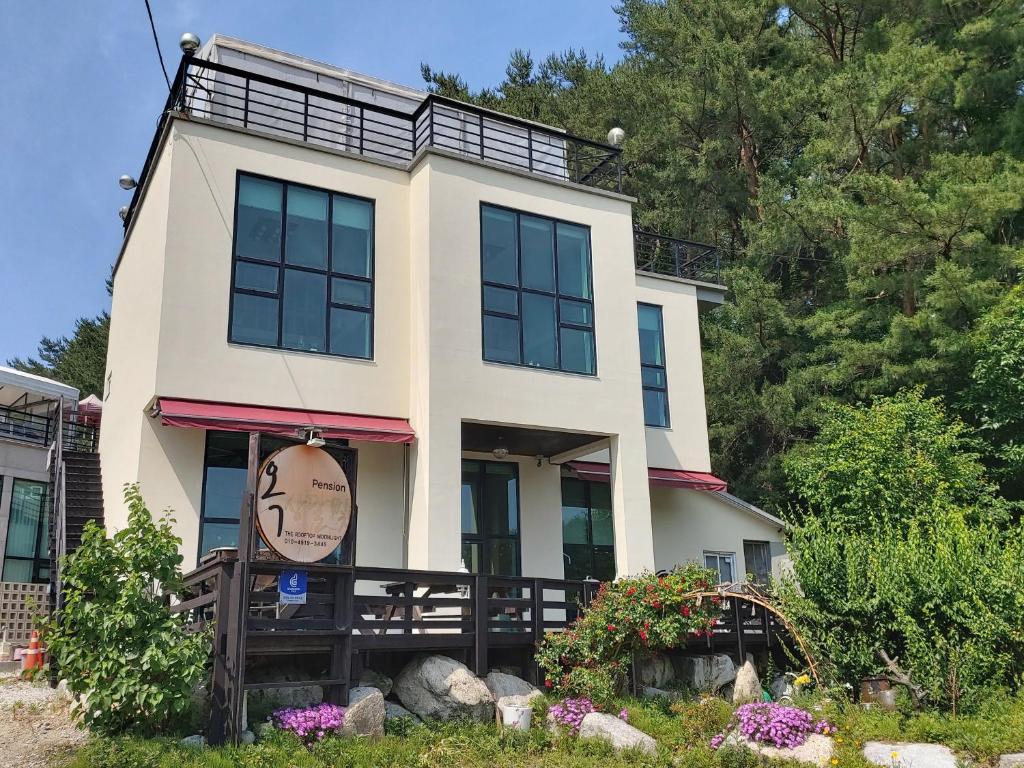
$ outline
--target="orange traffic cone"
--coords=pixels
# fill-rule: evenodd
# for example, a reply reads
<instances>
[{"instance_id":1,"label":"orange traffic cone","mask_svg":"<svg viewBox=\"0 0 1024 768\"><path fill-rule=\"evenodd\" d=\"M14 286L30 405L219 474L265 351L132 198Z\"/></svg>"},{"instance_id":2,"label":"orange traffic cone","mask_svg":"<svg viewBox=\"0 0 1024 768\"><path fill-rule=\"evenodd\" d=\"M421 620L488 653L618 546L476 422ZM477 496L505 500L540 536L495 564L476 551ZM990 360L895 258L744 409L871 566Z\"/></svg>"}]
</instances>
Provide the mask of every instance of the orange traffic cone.
<instances>
[{"instance_id":1,"label":"orange traffic cone","mask_svg":"<svg viewBox=\"0 0 1024 768\"><path fill-rule=\"evenodd\" d=\"M40 647L39 634L37 630L33 630L30 640L29 648L23 652L22 661L22 671L23 673L38 669L42 669L43 665L43 652Z\"/></svg>"}]
</instances>

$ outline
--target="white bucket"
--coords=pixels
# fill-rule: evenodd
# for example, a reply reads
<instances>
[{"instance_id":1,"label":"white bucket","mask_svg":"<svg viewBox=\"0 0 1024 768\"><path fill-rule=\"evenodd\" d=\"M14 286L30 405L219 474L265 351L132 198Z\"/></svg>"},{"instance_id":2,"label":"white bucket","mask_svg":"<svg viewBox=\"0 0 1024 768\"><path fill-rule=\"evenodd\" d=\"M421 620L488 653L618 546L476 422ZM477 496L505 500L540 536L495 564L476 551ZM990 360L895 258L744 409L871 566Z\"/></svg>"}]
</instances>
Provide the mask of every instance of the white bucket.
<instances>
[{"instance_id":1,"label":"white bucket","mask_svg":"<svg viewBox=\"0 0 1024 768\"><path fill-rule=\"evenodd\" d=\"M501 723L503 727L524 731L529 730L532 716L532 708L513 705L501 705L499 708L501 716Z\"/></svg>"}]
</instances>

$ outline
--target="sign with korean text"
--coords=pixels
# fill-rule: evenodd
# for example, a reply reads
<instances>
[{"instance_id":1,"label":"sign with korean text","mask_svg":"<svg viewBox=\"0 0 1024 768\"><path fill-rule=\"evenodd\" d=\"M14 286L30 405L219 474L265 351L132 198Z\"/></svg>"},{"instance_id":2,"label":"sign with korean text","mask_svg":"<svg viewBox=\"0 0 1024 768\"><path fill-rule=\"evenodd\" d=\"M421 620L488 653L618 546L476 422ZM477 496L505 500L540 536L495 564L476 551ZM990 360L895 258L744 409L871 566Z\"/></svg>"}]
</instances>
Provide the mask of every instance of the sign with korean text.
<instances>
[{"instance_id":1,"label":"sign with korean text","mask_svg":"<svg viewBox=\"0 0 1024 768\"><path fill-rule=\"evenodd\" d=\"M279 580L279 604L285 605L289 604L304 605L307 601L307 587L308 583L307 572L303 570L285 570L280 573Z\"/></svg>"},{"instance_id":2,"label":"sign with korean text","mask_svg":"<svg viewBox=\"0 0 1024 768\"><path fill-rule=\"evenodd\" d=\"M352 512L352 499L349 481L343 469L331 455L322 449L303 445L294 445L277 451L269 456L260 469L256 502L256 525L261 538L273 552L284 559L300 562L316 562L330 555L342 541L348 529Z\"/></svg>"}]
</instances>

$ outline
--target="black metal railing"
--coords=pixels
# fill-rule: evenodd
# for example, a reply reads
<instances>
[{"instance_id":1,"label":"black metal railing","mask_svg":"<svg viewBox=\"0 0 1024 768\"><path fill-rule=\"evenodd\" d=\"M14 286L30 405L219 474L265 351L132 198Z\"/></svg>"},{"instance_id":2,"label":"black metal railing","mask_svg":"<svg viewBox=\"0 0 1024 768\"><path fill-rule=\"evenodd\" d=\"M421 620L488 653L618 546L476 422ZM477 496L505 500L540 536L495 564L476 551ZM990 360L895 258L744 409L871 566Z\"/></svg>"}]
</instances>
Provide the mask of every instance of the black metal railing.
<instances>
[{"instance_id":1,"label":"black metal railing","mask_svg":"<svg viewBox=\"0 0 1024 768\"><path fill-rule=\"evenodd\" d=\"M619 148L434 94L427 95L414 111L407 112L337 94L328 91L215 62L185 56L181 62L124 222L128 226L154 159L166 121L174 112L306 143L408 165L423 148L434 147L541 176L621 192L622 170Z\"/></svg>"},{"instance_id":2,"label":"black metal railing","mask_svg":"<svg viewBox=\"0 0 1024 768\"><path fill-rule=\"evenodd\" d=\"M54 416L27 412L5 406L0 406L0 439L8 439L48 448L59 437L65 450L96 452L98 437L98 427L79 423L66 416L63 420L63 428L58 430L58 419Z\"/></svg>"},{"instance_id":3,"label":"black metal railing","mask_svg":"<svg viewBox=\"0 0 1024 768\"><path fill-rule=\"evenodd\" d=\"M723 265L720 251L714 246L670 237L658 234L635 230L634 235L634 250L636 270L718 284L722 283L721 269Z\"/></svg>"}]
</instances>

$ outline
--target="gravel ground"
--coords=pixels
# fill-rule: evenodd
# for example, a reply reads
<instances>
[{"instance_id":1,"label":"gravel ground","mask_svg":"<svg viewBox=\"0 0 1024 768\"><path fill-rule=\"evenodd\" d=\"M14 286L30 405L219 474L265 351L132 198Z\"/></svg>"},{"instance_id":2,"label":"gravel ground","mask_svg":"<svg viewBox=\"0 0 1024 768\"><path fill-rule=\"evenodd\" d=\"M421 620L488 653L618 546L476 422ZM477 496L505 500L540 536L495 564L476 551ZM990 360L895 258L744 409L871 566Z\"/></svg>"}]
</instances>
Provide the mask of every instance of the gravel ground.
<instances>
[{"instance_id":1,"label":"gravel ground","mask_svg":"<svg viewBox=\"0 0 1024 768\"><path fill-rule=\"evenodd\" d=\"M30 683L11 677L1 677L0 682L0 742L3 752L0 761L3 765L45 768L61 761L86 740L88 734L74 726L68 710L67 703L60 694L43 683Z\"/></svg>"}]
</instances>

